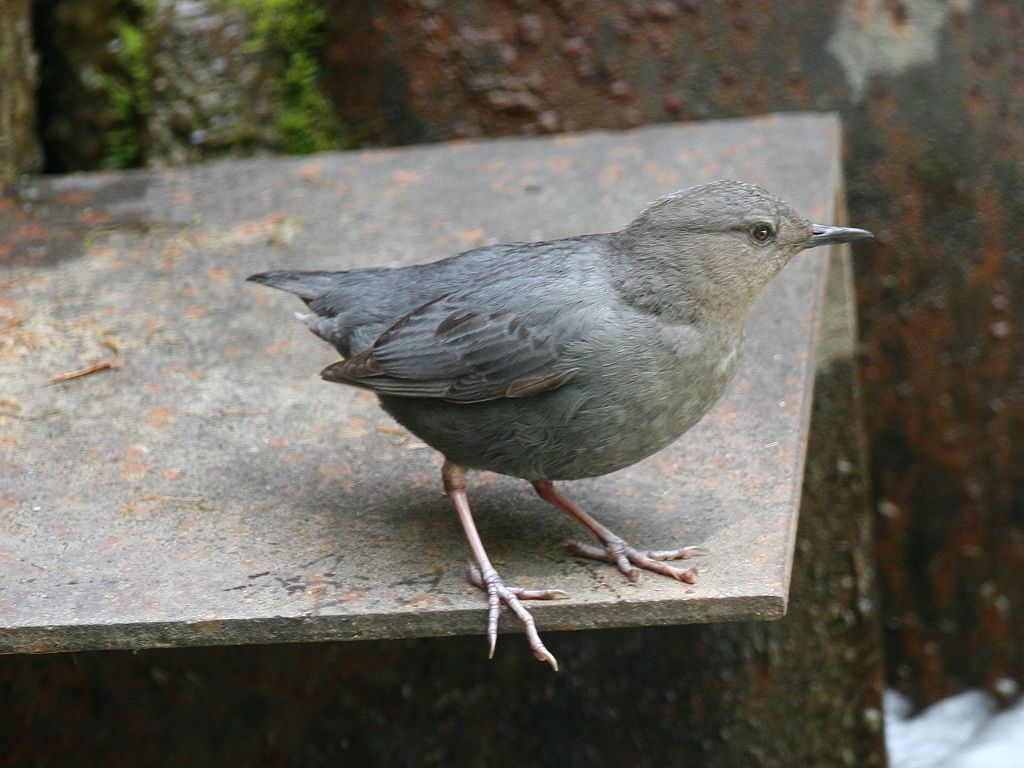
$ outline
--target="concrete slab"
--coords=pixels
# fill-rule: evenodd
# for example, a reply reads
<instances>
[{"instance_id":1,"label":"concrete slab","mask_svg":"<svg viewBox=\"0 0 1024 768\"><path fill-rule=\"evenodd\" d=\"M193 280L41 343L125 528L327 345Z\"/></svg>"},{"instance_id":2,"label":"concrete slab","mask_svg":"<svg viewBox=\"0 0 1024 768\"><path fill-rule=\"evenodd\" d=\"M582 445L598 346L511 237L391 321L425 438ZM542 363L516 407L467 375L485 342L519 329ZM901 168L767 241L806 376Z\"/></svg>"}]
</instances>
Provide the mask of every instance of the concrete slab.
<instances>
[{"instance_id":1,"label":"concrete slab","mask_svg":"<svg viewBox=\"0 0 1024 768\"><path fill-rule=\"evenodd\" d=\"M438 457L379 411L371 395L320 381L318 371L336 356L290 316L299 301L242 281L249 273L269 268L337 269L429 261L482 243L546 238L619 228L661 194L707 180L731 177L763 184L815 219L831 220L840 183L838 122L828 115L791 115L525 140L504 140L232 162L182 169L35 179L0 209L0 653L483 633L486 613L482 596L463 579L468 548L440 487ZM635 587L606 564L574 559L560 544L583 533L535 496L523 481L484 474L470 476L470 495L484 540L508 583L564 588L571 598L531 606L542 630L776 618L785 611L811 401L815 346L827 261L821 249L798 256L763 296L750 321L744 361L727 395L701 424L676 444L632 469L563 487L600 519L641 545L704 544L698 583L691 586L648 575ZM108 359L119 366L48 386L50 376Z\"/></svg>"}]
</instances>

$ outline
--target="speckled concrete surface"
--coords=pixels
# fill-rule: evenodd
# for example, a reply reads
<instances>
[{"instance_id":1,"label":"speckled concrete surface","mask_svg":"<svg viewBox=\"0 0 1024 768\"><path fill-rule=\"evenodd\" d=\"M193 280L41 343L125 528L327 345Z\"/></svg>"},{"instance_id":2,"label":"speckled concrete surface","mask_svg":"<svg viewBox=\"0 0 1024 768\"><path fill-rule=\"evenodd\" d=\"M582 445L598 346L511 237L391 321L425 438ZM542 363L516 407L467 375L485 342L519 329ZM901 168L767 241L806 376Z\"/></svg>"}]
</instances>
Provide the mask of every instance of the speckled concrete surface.
<instances>
[{"instance_id":1,"label":"speckled concrete surface","mask_svg":"<svg viewBox=\"0 0 1024 768\"><path fill-rule=\"evenodd\" d=\"M429 261L482 243L555 237L622 227L650 200L677 188L728 176L763 184L815 219L831 219L839 184L837 123L829 116L791 115L603 133L225 163L187 169L40 179L0 205L0 447L6 467L0 486L0 651L13 652L457 634L482 632L486 613L482 596L463 579L468 549L440 488L438 458L379 411L370 395L320 381L317 373L335 354L290 317L298 301L243 282L248 273L268 268L343 268ZM744 362L725 398L701 424L669 449L626 471L564 487L600 519L642 545L704 544L698 584L691 586L649 576L633 587L610 566L573 559L560 543L578 532L516 479L471 475L470 494L484 540L507 582L564 588L571 598L532 606L542 630L778 617L784 611L802 475L817 322L827 261L814 250L796 259L762 297L750 321ZM110 357L118 349L121 367L48 387L47 377Z\"/></svg>"}]
</instances>

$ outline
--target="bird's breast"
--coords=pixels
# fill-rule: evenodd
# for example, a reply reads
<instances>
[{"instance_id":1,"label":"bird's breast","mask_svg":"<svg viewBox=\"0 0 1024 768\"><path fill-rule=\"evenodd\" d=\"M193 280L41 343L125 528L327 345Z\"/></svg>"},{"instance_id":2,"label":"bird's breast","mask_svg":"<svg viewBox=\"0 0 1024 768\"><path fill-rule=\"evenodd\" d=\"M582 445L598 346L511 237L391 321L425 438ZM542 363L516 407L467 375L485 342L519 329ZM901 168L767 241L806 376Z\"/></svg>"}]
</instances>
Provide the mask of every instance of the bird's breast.
<instances>
[{"instance_id":1,"label":"bird's breast","mask_svg":"<svg viewBox=\"0 0 1024 768\"><path fill-rule=\"evenodd\" d=\"M592 355L580 361L580 372L560 388L531 397L493 400L468 405L400 397L381 397L382 404L398 421L457 463L530 479L565 480L607 474L640 461L671 443L697 422L717 401L737 368L741 339L679 344L669 342L628 355Z\"/></svg>"},{"instance_id":2,"label":"bird's breast","mask_svg":"<svg viewBox=\"0 0 1024 768\"><path fill-rule=\"evenodd\" d=\"M554 459L560 455L575 455L574 468L564 468L581 476L607 473L637 462L671 444L701 419L722 395L738 366L742 339L738 336L668 345L635 355L627 365L606 365L571 383L584 394L571 417L555 432L561 438L549 455ZM570 450L573 444L587 445L584 454Z\"/></svg>"},{"instance_id":3,"label":"bird's breast","mask_svg":"<svg viewBox=\"0 0 1024 768\"><path fill-rule=\"evenodd\" d=\"M667 445L695 424L719 399L738 368L743 336L703 339L700 345L689 345L664 359L672 361L672 366L659 371L653 376L657 381L659 400L649 417L663 426L660 431Z\"/></svg>"}]
</instances>

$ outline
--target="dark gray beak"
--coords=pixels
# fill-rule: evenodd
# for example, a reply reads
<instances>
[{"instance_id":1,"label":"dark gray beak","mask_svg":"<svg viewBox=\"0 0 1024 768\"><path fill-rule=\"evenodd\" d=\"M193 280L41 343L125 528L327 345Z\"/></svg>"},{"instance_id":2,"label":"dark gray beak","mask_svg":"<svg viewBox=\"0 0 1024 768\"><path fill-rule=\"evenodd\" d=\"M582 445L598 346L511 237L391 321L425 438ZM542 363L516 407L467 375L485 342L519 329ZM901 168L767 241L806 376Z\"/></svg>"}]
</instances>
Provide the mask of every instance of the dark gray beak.
<instances>
[{"instance_id":1,"label":"dark gray beak","mask_svg":"<svg viewBox=\"0 0 1024 768\"><path fill-rule=\"evenodd\" d=\"M830 244L850 242L866 238L873 238L873 233L862 229L813 224L813 235L803 244L806 249Z\"/></svg>"}]
</instances>

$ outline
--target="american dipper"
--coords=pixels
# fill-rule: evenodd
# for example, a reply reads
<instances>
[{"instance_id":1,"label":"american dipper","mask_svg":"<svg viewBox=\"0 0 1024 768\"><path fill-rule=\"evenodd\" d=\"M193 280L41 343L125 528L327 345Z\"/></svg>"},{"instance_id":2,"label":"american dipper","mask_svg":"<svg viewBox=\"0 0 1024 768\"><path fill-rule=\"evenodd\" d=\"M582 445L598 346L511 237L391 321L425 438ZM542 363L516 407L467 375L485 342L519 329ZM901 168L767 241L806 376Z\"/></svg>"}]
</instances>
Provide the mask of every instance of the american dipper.
<instances>
[{"instance_id":1,"label":"american dipper","mask_svg":"<svg viewBox=\"0 0 1024 768\"><path fill-rule=\"evenodd\" d=\"M786 203L754 185L721 180L681 191L654 202L623 230L544 242L500 244L475 249L429 264L392 269L374 268L341 272L281 270L252 275L247 279L298 295L313 313L299 316L314 333L334 346L344 358L321 371L323 379L370 389L397 421L444 455L442 479L473 551L469 580L488 594L488 638L493 656L501 603L508 605L523 622L533 654L558 669L521 600L565 596L560 590L506 587L489 560L474 523L466 495L465 469L483 469L530 480L538 494L582 523L602 545L570 544L573 553L613 563L633 582L644 568L692 584L697 572L663 563L699 553L697 546L650 552L636 549L555 489L553 482L602 475L633 464L673 442L700 419L718 399L737 368L745 319L755 297L793 256L807 248L871 237L866 230L811 224Z\"/></svg>"}]
</instances>

